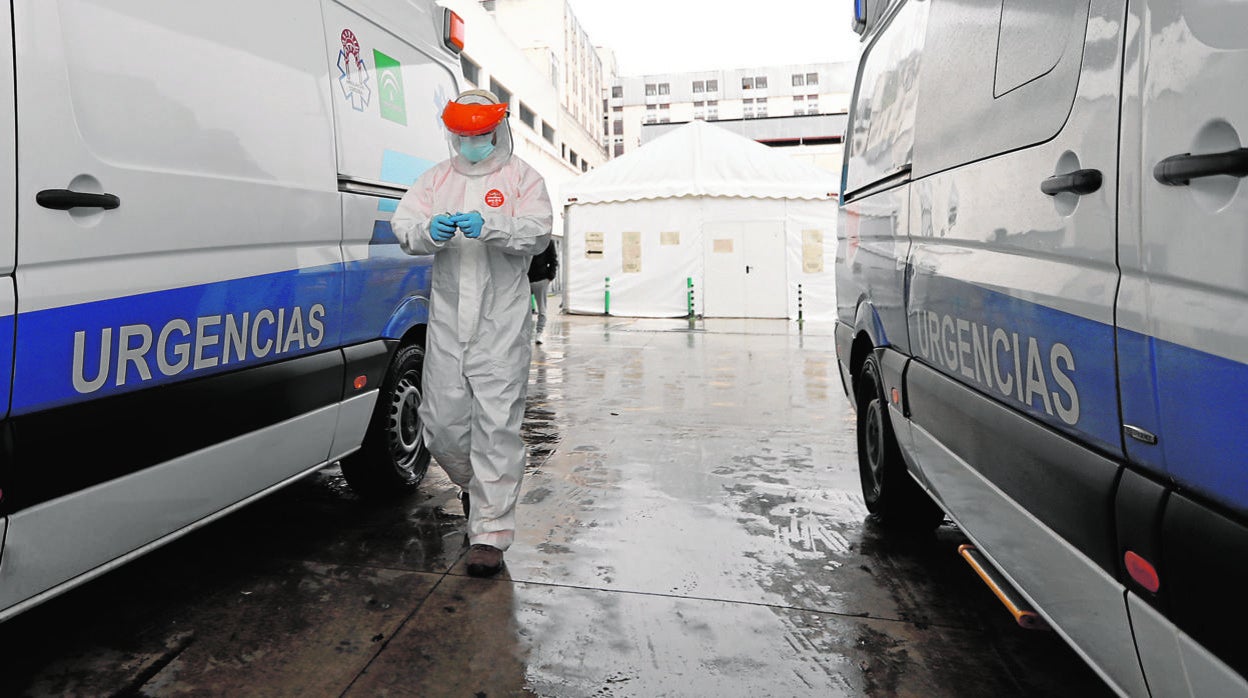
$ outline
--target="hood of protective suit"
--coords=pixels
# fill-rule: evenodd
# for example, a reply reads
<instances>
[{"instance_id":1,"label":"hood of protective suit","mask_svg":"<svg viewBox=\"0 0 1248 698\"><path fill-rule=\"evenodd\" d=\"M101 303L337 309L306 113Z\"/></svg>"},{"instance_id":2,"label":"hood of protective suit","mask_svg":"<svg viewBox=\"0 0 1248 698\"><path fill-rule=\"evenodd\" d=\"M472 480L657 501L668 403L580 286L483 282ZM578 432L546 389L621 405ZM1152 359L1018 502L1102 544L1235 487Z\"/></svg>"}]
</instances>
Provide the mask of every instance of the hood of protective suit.
<instances>
[{"instance_id":1,"label":"hood of protective suit","mask_svg":"<svg viewBox=\"0 0 1248 698\"><path fill-rule=\"evenodd\" d=\"M461 93L443 112L443 119L452 153L452 166L456 172L469 176L481 176L498 171L511 157L514 151L512 136L505 113L492 130L483 132L480 126L488 117L483 115L476 118L469 118L466 124L454 117L463 118L462 110L456 110L453 105L500 105L500 100L490 92L483 90L472 90ZM489 152L483 159L476 159L484 150ZM456 128L464 132L457 134Z\"/></svg>"}]
</instances>

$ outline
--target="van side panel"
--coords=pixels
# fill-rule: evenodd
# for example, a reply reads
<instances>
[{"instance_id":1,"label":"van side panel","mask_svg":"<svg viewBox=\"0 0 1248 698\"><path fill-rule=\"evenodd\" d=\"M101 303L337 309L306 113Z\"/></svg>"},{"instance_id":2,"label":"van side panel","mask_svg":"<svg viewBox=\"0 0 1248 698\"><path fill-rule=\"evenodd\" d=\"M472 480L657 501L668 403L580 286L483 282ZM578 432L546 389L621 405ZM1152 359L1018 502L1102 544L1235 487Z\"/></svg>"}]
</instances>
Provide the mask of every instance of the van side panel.
<instances>
[{"instance_id":1,"label":"van side panel","mask_svg":"<svg viewBox=\"0 0 1248 698\"><path fill-rule=\"evenodd\" d=\"M9 526L0 579L0 614L55 591L327 461L343 396L341 219L320 9L317 0L192 4L142 0L119 3L26 0L14 3L18 135L19 252L11 456L0 474ZM36 204L37 193L50 189L114 194L121 205L57 210Z\"/></svg>"}]
</instances>

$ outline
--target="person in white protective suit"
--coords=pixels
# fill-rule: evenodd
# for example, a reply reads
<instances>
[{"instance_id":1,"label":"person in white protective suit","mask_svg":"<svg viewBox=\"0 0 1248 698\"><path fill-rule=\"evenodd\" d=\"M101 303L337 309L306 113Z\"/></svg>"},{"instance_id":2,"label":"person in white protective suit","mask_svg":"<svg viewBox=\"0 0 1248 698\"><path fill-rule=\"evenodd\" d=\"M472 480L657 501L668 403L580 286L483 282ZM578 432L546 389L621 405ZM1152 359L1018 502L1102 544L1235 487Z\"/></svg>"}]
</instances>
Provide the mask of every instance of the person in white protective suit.
<instances>
[{"instance_id":1,"label":"person in white protective suit","mask_svg":"<svg viewBox=\"0 0 1248 698\"><path fill-rule=\"evenodd\" d=\"M514 542L515 509L525 464L525 446L520 435L531 357L530 287L527 275L531 256L544 250L550 239L553 213L544 180L533 168L514 155L506 108L491 92L472 89L448 104L442 114L455 155L424 172L401 199L391 223L402 248L411 255L434 254L431 295L423 372L423 400L418 412L430 452L461 489L471 546L466 557L469 575L490 576L502 570L503 552Z\"/></svg>"}]
</instances>

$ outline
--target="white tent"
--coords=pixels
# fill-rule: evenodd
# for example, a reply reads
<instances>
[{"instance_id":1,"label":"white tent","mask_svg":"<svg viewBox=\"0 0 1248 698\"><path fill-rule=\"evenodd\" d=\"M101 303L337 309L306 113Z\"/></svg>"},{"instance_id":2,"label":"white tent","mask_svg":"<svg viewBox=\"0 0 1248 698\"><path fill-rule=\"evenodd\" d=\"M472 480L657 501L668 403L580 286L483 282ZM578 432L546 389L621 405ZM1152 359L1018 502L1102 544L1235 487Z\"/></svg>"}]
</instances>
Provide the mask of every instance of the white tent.
<instances>
[{"instance_id":1,"label":"white tent","mask_svg":"<svg viewBox=\"0 0 1248 698\"><path fill-rule=\"evenodd\" d=\"M804 320L830 320L836 316L834 272L837 174L799 162L788 155L706 122L695 121L568 183L564 186L564 304L569 312L645 317L678 317L687 315L690 283L695 313L709 317L798 317L799 289Z\"/></svg>"}]
</instances>

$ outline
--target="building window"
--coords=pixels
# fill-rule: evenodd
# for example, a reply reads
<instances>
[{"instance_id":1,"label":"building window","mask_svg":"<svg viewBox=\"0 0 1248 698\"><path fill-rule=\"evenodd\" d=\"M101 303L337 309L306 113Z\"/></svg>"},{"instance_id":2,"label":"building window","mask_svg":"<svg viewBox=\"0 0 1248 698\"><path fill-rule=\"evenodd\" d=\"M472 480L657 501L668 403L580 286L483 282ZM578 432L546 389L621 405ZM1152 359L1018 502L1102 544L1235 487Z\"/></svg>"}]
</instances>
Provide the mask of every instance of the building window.
<instances>
[{"instance_id":1,"label":"building window","mask_svg":"<svg viewBox=\"0 0 1248 698\"><path fill-rule=\"evenodd\" d=\"M461 67L465 79L475 85L479 84L480 74L480 66L470 59L467 54L461 53L460 56Z\"/></svg>"},{"instance_id":2,"label":"building window","mask_svg":"<svg viewBox=\"0 0 1248 698\"><path fill-rule=\"evenodd\" d=\"M805 85L804 75L799 73L800 74L792 74L792 86L799 87Z\"/></svg>"},{"instance_id":3,"label":"building window","mask_svg":"<svg viewBox=\"0 0 1248 698\"><path fill-rule=\"evenodd\" d=\"M542 124L542 137L553 145L555 141L555 131L549 124L543 121Z\"/></svg>"},{"instance_id":4,"label":"building window","mask_svg":"<svg viewBox=\"0 0 1248 698\"><path fill-rule=\"evenodd\" d=\"M618 143L613 146L614 157L621 157L624 153L624 147L623 143Z\"/></svg>"},{"instance_id":5,"label":"building window","mask_svg":"<svg viewBox=\"0 0 1248 698\"><path fill-rule=\"evenodd\" d=\"M754 87L757 89L766 89L768 85L766 76L758 76L754 78Z\"/></svg>"},{"instance_id":6,"label":"building window","mask_svg":"<svg viewBox=\"0 0 1248 698\"><path fill-rule=\"evenodd\" d=\"M568 152L568 158L569 162L575 166L579 164L578 154L574 151L570 150Z\"/></svg>"},{"instance_id":7,"label":"building window","mask_svg":"<svg viewBox=\"0 0 1248 698\"><path fill-rule=\"evenodd\" d=\"M645 96L655 96L657 93L657 85L652 83L645 84Z\"/></svg>"},{"instance_id":8,"label":"building window","mask_svg":"<svg viewBox=\"0 0 1248 698\"><path fill-rule=\"evenodd\" d=\"M582 160L581 163L581 171L583 172L587 172L588 170L588 165L587 161Z\"/></svg>"},{"instance_id":9,"label":"building window","mask_svg":"<svg viewBox=\"0 0 1248 698\"><path fill-rule=\"evenodd\" d=\"M805 81L807 85L815 85L819 84L818 77L818 73L807 73L805 77Z\"/></svg>"},{"instance_id":10,"label":"building window","mask_svg":"<svg viewBox=\"0 0 1248 698\"><path fill-rule=\"evenodd\" d=\"M762 118L767 116L767 98L760 98L756 100L757 109L756 114L757 117Z\"/></svg>"},{"instance_id":11,"label":"building window","mask_svg":"<svg viewBox=\"0 0 1248 698\"><path fill-rule=\"evenodd\" d=\"M531 128L536 130L537 126L537 122L535 114L522 102L520 102L519 111L520 120Z\"/></svg>"},{"instance_id":12,"label":"building window","mask_svg":"<svg viewBox=\"0 0 1248 698\"><path fill-rule=\"evenodd\" d=\"M718 79L714 80L706 80L706 92L718 92Z\"/></svg>"},{"instance_id":13,"label":"building window","mask_svg":"<svg viewBox=\"0 0 1248 698\"><path fill-rule=\"evenodd\" d=\"M623 132L623 120L621 119L613 120L612 129L613 134L617 135L621 135Z\"/></svg>"},{"instance_id":14,"label":"building window","mask_svg":"<svg viewBox=\"0 0 1248 698\"><path fill-rule=\"evenodd\" d=\"M612 112L615 113L621 113L622 115L622 110L623 110L622 106L614 106L616 107L612 107Z\"/></svg>"},{"instance_id":15,"label":"building window","mask_svg":"<svg viewBox=\"0 0 1248 698\"><path fill-rule=\"evenodd\" d=\"M659 123L670 123L670 118L668 115L664 115L659 118Z\"/></svg>"},{"instance_id":16,"label":"building window","mask_svg":"<svg viewBox=\"0 0 1248 698\"><path fill-rule=\"evenodd\" d=\"M742 79L742 90L750 90L754 88L754 79L749 77Z\"/></svg>"},{"instance_id":17,"label":"building window","mask_svg":"<svg viewBox=\"0 0 1248 698\"><path fill-rule=\"evenodd\" d=\"M659 83L657 86L659 95L670 95L670 83Z\"/></svg>"},{"instance_id":18,"label":"building window","mask_svg":"<svg viewBox=\"0 0 1248 698\"><path fill-rule=\"evenodd\" d=\"M623 98L623 90L622 86L612 86L611 96L614 98Z\"/></svg>"},{"instance_id":19,"label":"building window","mask_svg":"<svg viewBox=\"0 0 1248 698\"><path fill-rule=\"evenodd\" d=\"M491 76L490 83L490 91L498 97L501 103L510 103L512 97L512 93L495 79Z\"/></svg>"},{"instance_id":20,"label":"building window","mask_svg":"<svg viewBox=\"0 0 1248 698\"><path fill-rule=\"evenodd\" d=\"M694 81L692 84L692 92L696 94L703 93L704 91L704 81Z\"/></svg>"}]
</instances>

